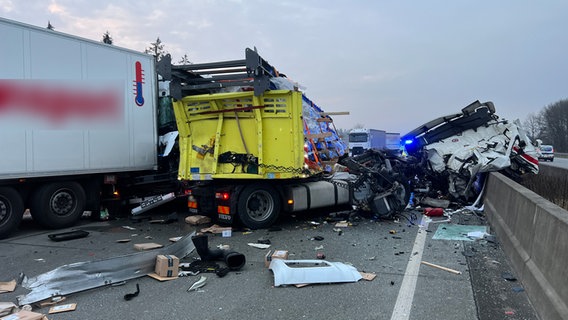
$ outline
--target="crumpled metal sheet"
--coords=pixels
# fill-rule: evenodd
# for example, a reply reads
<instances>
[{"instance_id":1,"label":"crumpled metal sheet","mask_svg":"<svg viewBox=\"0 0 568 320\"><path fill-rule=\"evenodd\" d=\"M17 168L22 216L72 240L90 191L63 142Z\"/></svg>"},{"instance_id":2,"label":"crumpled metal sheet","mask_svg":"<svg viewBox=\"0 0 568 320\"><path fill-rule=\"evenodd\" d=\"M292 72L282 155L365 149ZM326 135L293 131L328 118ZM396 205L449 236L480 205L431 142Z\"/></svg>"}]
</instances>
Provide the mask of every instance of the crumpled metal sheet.
<instances>
[{"instance_id":1,"label":"crumpled metal sheet","mask_svg":"<svg viewBox=\"0 0 568 320\"><path fill-rule=\"evenodd\" d=\"M160 249L135 253L101 260L74 263L62 266L33 278L25 279L22 284L25 288L32 290L28 294L18 297L19 305L30 304L57 296L61 296L116 283L144 276L154 271L156 258L157 255L174 255L181 259L191 253L195 248L191 238L195 235L195 231L176 242Z\"/></svg>"},{"instance_id":2,"label":"crumpled metal sheet","mask_svg":"<svg viewBox=\"0 0 568 320\"><path fill-rule=\"evenodd\" d=\"M434 143L424 146L428 151L429 160L434 171L441 172L447 169L456 172L465 169L469 171L470 175L474 175L480 172L498 171L510 166L510 161L511 153L517 139L525 142L524 153L536 156L536 150L517 121L505 123L494 121L478 128L466 130L458 135L451 136Z\"/></svg>"}]
</instances>

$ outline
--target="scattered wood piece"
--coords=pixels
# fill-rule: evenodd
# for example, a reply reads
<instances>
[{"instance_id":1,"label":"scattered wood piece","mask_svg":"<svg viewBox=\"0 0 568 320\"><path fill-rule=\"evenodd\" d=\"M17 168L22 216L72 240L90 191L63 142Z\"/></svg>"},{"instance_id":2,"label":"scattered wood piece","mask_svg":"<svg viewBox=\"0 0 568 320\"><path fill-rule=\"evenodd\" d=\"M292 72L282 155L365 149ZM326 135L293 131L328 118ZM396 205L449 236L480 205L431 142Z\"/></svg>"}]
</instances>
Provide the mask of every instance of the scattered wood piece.
<instances>
[{"instance_id":1,"label":"scattered wood piece","mask_svg":"<svg viewBox=\"0 0 568 320\"><path fill-rule=\"evenodd\" d=\"M179 237L175 237L169 238L170 243L171 242L175 242L179 241L182 237L180 235Z\"/></svg>"},{"instance_id":2,"label":"scattered wood piece","mask_svg":"<svg viewBox=\"0 0 568 320\"><path fill-rule=\"evenodd\" d=\"M67 304L55 306L51 307L48 312L50 314L59 313L63 312L74 311L76 308L77 304L75 303L70 303L72 304Z\"/></svg>"},{"instance_id":3,"label":"scattered wood piece","mask_svg":"<svg viewBox=\"0 0 568 320\"><path fill-rule=\"evenodd\" d=\"M155 273L155 272L151 272L153 273L148 274L148 276L157 280L161 282L164 281L173 280L178 278L177 276L175 277L167 277L161 276Z\"/></svg>"},{"instance_id":4,"label":"scattered wood piece","mask_svg":"<svg viewBox=\"0 0 568 320\"><path fill-rule=\"evenodd\" d=\"M3 293L12 292L15 290L16 286L16 280L11 280L13 281L4 282L0 282L0 293Z\"/></svg>"},{"instance_id":5,"label":"scattered wood piece","mask_svg":"<svg viewBox=\"0 0 568 320\"><path fill-rule=\"evenodd\" d=\"M222 227L216 224L215 224L210 227L201 229L200 231L203 233L207 233L208 232L217 234L218 233L223 233L223 231L229 231L233 229L230 227Z\"/></svg>"},{"instance_id":6,"label":"scattered wood piece","mask_svg":"<svg viewBox=\"0 0 568 320\"><path fill-rule=\"evenodd\" d=\"M201 215L193 215L185 218L185 222L192 225L197 225L206 224L211 222L211 218Z\"/></svg>"},{"instance_id":7,"label":"scattered wood piece","mask_svg":"<svg viewBox=\"0 0 568 320\"><path fill-rule=\"evenodd\" d=\"M133 245L136 250L142 251L154 249L163 247L163 245L155 243L138 243Z\"/></svg>"},{"instance_id":8,"label":"scattered wood piece","mask_svg":"<svg viewBox=\"0 0 568 320\"><path fill-rule=\"evenodd\" d=\"M364 280L371 281L375 279L377 275L373 273L359 272L363 278Z\"/></svg>"},{"instance_id":9,"label":"scattered wood piece","mask_svg":"<svg viewBox=\"0 0 568 320\"><path fill-rule=\"evenodd\" d=\"M442 270L455 274L461 274L461 271L459 271L445 267L431 263L424 261L421 262L421 263L428 266Z\"/></svg>"}]
</instances>

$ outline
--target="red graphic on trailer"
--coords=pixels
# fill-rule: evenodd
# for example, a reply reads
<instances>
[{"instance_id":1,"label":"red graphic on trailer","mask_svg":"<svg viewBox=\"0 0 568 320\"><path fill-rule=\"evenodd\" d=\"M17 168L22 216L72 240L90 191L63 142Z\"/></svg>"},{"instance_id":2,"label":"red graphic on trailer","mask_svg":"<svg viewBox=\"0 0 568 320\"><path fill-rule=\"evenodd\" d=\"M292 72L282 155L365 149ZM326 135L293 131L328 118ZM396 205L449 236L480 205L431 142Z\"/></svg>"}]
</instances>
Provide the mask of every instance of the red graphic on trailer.
<instances>
[{"instance_id":1,"label":"red graphic on trailer","mask_svg":"<svg viewBox=\"0 0 568 320\"><path fill-rule=\"evenodd\" d=\"M144 104L144 99L143 94L142 85L144 82L144 76L142 66L140 62L141 61L136 61L135 66L135 76L134 87L135 101L136 105L141 106L145 105Z\"/></svg>"}]
</instances>

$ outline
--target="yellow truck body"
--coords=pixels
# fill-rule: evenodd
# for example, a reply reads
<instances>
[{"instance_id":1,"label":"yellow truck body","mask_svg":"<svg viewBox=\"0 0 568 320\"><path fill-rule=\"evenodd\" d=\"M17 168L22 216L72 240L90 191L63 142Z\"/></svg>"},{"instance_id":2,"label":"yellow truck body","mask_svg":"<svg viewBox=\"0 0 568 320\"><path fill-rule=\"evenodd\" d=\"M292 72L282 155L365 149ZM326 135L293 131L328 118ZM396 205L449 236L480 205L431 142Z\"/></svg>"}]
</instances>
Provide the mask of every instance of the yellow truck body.
<instances>
[{"instance_id":1,"label":"yellow truck body","mask_svg":"<svg viewBox=\"0 0 568 320\"><path fill-rule=\"evenodd\" d=\"M179 133L180 162L178 175L180 179L193 181L217 179L280 179L301 178L321 170L321 162L316 166L307 166L305 145L326 135L315 133L305 134L302 110L302 93L294 90L273 90L256 97L252 91L228 93L205 94L189 96L173 102Z\"/></svg>"}]
</instances>

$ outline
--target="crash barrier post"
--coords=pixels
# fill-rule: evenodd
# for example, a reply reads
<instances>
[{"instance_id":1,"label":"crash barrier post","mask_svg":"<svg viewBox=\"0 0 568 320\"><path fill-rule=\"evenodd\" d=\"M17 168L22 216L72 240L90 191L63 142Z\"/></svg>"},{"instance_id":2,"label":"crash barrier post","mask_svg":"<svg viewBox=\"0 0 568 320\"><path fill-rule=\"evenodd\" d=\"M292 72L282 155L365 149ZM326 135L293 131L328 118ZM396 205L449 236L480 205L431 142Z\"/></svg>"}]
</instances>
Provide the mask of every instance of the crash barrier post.
<instances>
[{"instance_id":1,"label":"crash barrier post","mask_svg":"<svg viewBox=\"0 0 568 320\"><path fill-rule=\"evenodd\" d=\"M568 261L568 211L564 210L510 179L499 173L491 173L488 178L484 198L484 207L490 226L496 234L518 277L522 282L530 300L541 319L568 319L568 275L566 265Z\"/></svg>"}]
</instances>

